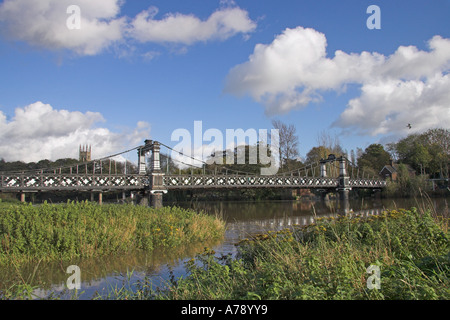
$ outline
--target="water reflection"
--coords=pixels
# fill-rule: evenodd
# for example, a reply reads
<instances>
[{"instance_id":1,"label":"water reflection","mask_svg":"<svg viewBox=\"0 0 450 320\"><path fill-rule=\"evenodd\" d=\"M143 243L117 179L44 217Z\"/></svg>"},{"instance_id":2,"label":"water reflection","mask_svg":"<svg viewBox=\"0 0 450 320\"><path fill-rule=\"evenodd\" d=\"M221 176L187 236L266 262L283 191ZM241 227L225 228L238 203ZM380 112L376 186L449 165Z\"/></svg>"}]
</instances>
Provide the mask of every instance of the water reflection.
<instances>
[{"instance_id":1,"label":"water reflection","mask_svg":"<svg viewBox=\"0 0 450 320\"><path fill-rule=\"evenodd\" d=\"M172 269L175 275L182 273L182 261L189 259L202 252L205 246L214 247L221 243L224 239L217 239L212 241L192 244L171 249L163 249L147 252L138 250L125 254L86 259L75 259L69 262L57 262L29 264L19 268L3 268L0 277L0 290L10 287L14 284L25 282L30 285L40 287L32 293L38 297L46 297L52 292L64 298L70 297L73 293L66 289L66 282L70 275L66 272L68 265L77 265L81 271L81 287L80 292L85 292L79 297L89 299L97 292L102 293L115 286L120 287L129 275L132 283L147 277L154 278L155 286L161 284Z\"/></svg>"},{"instance_id":2,"label":"water reflection","mask_svg":"<svg viewBox=\"0 0 450 320\"><path fill-rule=\"evenodd\" d=\"M273 201L251 202L195 202L177 203L176 205L197 210L202 210L210 214L220 215L227 223L227 229L224 242L214 249L217 252L236 254L237 250L234 244L243 238L247 238L254 234L270 231L277 231L293 225L303 226L314 222L315 218L357 214L363 216L377 215L385 210L416 207L421 208L428 208L442 214L448 214L448 207L446 199L430 199L426 200L404 199L391 199L369 198L370 199L349 200L343 201L339 200L319 201Z\"/></svg>"}]
</instances>

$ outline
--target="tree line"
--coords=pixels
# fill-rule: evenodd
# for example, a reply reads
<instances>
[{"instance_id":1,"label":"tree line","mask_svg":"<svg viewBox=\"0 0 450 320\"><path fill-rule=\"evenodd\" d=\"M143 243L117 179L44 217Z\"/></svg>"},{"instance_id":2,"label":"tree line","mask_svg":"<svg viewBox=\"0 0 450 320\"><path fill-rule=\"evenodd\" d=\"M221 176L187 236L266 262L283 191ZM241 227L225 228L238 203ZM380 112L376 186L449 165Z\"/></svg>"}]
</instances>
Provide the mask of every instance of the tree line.
<instances>
[{"instance_id":1,"label":"tree line","mask_svg":"<svg viewBox=\"0 0 450 320\"><path fill-rule=\"evenodd\" d=\"M278 173L291 172L309 165L315 164L333 154L337 157L343 156L348 159L353 169L364 173L368 176L378 177L381 169L391 161L408 166L414 170L416 174L438 179L449 179L450 150L450 133L449 129L437 128L430 129L420 134L411 134L397 141L384 145L376 143L369 145L366 149L358 148L349 152L341 146L339 139L326 132L320 132L317 137L317 145L310 149L303 160L299 155L299 140L295 126L286 124L278 120L274 120L272 124L274 128L279 130L279 139L276 143L279 150L279 168ZM252 146L238 146L233 150L223 151L223 160L221 165L214 164L205 164L201 167L182 169L181 165L172 160L169 155L161 154L161 169L168 173L201 173L206 170L220 172L227 170L231 173L236 172L259 173L263 164L249 164L249 155L254 147L259 152L258 145ZM64 171L80 162L76 159L65 158L52 161L47 159L28 163L17 161L10 162L0 159L0 172L9 171L22 171L46 169L65 167ZM125 172L125 163L118 161L110 161L106 160L95 164L95 167L96 173L101 171L105 173L117 174ZM236 160L241 153L245 153L245 163L227 164L225 160L231 151ZM128 161L126 163L127 172L133 172L137 170L136 165ZM94 164L90 163L87 169L91 173L94 168ZM79 166L80 173L87 168Z\"/></svg>"},{"instance_id":2,"label":"tree line","mask_svg":"<svg viewBox=\"0 0 450 320\"><path fill-rule=\"evenodd\" d=\"M56 173L63 173L67 174L69 173L76 174L76 167L78 164L78 173L92 173L95 169L95 173L99 173L122 174L126 172L133 173L137 172L137 165L127 160L126 162L113 160L93 161L81 164L79 160L71 158L64 158L53 161L46 159L35 162L30 162L16 161L8 162L1 158L0 159L0 172L13 172L41 170L47 171L56 170Z\"/></svg>"}]
</instances>

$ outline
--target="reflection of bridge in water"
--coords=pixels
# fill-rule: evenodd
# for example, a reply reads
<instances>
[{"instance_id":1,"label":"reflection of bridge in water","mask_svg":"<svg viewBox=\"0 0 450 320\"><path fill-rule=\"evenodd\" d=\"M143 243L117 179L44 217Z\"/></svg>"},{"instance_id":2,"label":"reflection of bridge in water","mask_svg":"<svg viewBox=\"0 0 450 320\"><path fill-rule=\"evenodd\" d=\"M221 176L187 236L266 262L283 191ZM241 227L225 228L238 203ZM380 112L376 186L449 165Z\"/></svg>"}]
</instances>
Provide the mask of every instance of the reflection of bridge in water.
<instances>
[{"instance_id":1,"label":"reflection of bridge in water","mask_svg":"<svg viewBox=\"0 0 450 320\"><path fill-rule=\"evenodd\" d=\"M164 194L171 190L202 190L252 188L316 189L326 192L338 192L342 199L348 199L348 191L357 188L380 190L386 186L386 181L378 179L365 177L359 177L359 172L354 176L354 167L349 167L348 159L342 157L338 158L332 157L290 172L274 175L259 175L241 172L227 168L219 171L215 168L213 173L207 174L204 165L202 174L174 174L168 170L164 172L161 167L160 143L156 141L146 140L144 145L104 158L87 162L82 162L66 167L16 172L2 172L0 192L15 192L21 194L21 201L25 201L25 193L42 192L85 191L98 194L100 204L103 192L131 191L139 193L143 204L150 204L155 207L162 207L162 199ZM137 172L132 173L112 171L112 158L137 149L138 157ZM146 157L151 152L149 169L147 168Z\"/></svg>"},{"instance_id":2,"label":"reflection of bridge in water","mask_svg":"<svg viewBox=\"0 0 450 320\"><path fill-rule=\"evenodd\" d=\"M280 218L271 218L267 219L253 220L252 223L264 228L272 229L275 228L280 229L288 227L297 226L304 226L309 225L316 222L316 218L323 218L336 217L340 215L336 213L329 213L315 216L311 214L307 216L287 216ZM363 217L368 217L381 214L382 209L369 209L358 211L358 216ZM353 212L348 213L351 215ZM241 223L245 224L245 221ZM235 222L238 224L240 222Z\"/></svg>"},{"instance_id":3,"label":"reflection of bridge in water","mask_svg":"<svg viewBox=\"0 0 450 320\"><path fill-rule=\"evenodd\" d=\"M234 238L239 239L245 238L253 234L279 230L296 226L305 226L316 222L318 218L325 218L343 216L349 216L368 217L381 214L386 209L384 205L378 204L371 208L364 209L360 209L361 203L358 201L346 201L338 200L336 201L275 201L249 202L235 201L184 203L180 203L181 206L192 208L197 211L202 211L222 217L227 223L227 231L235 235Z\"/></svg>"}]
</instances>

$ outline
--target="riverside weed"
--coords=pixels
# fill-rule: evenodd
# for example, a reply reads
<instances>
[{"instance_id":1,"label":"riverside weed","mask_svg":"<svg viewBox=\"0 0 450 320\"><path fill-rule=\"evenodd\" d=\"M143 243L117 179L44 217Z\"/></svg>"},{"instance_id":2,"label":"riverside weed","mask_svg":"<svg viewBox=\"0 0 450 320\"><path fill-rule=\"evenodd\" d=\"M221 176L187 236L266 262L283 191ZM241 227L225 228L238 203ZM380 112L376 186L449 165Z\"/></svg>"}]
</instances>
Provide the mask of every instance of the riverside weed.
<instances>
[{"instance_id":1,"label":"riverside weed","mask_svg":"<svg viewBox=\"0 0 450 320\"><path fill-rule=\"evenodd\" d=\"M224 223L216 218L205 214L174 207L167 207L156 209L141 206L125 205L102 205L86 202L68 202L64 204L56 205L45 203L39 206L6 204L0 204L0 266L14 263L18 265L22 263L41 260L46 261L93 257L125 252L136 249L151 250L157 247L163 247L172 248L186 243L216 238L222 236L224 231ZM202 225L199 233L197 225Z\"/></svg>"},{"instance_id":2,"label":"riverside weed","mask_svg":"<svg viewBox=\"0 0 450 320\"><path fill-rule=\"evenodd\" d=\"M358 216L345 216L319 220L315 224L263 234L241 241L238 245L240 255L236 258L223 261L212 255L201 255L188 263L188 276L178 281L158 296L170 299L246 299L253 297L264 299L338 299L342 300L361 299L450 299L449 283L450 271L450 239L446 228L428 212L421 212L413 208L409 210L397 210L387 211L378 216L365 218ZM374 263L381 269L381 289L368 289L367 284L367 268Z\"/></svg>"}]
</instances>

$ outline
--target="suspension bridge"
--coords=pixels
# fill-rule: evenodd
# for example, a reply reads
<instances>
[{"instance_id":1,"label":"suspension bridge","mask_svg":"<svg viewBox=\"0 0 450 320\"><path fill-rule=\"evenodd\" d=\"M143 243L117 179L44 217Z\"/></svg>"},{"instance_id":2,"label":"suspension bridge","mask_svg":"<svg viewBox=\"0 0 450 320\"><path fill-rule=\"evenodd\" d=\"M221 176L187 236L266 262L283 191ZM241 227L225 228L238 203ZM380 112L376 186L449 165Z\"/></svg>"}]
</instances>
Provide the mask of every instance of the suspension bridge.
<instances>
[{"instance_id":1,"label":"suspension bridge","mask_svg":"<svg viewBox=\"0 0 450 320\"><path fill-rule=\"evenodd\" d=\"M344 157L337 158L332 155L315 163L292 171L280 173L273 175L262 175L234 170L224 166L215 166L213 170L206 170L205 161L188 156L194 160L202 163L201 173L194 173L194 170L175 173L169 169L169 160L166 155L166 170L161 169L161 146L165 147L171 151L177 151L157 141L145 140L145 144L113 155L90 161L79 162L71 166L26 171L6 172L1 172L1 181L0 192L20 193L20 199L24 202L27 193L42 192L85 191L98 194L100 204L104 192L120 191L124 192L131 191L136 192L145 203L155 207L161 207L163 203L163 195L171 190L254 188L296 188L319 189L325 192L338 192L343 200L348 198L348 192L353 189L359 188L379 190L386 186L386 181L373 177L364 177L348 159ZM133 151L137 151L137 168L130 170L126 161L121 173L117 171L116 161L117 157ZM177 160L198 170L199 167ZM145 158L150 155L149 161Z\"/></svg>"}]
</instances>

